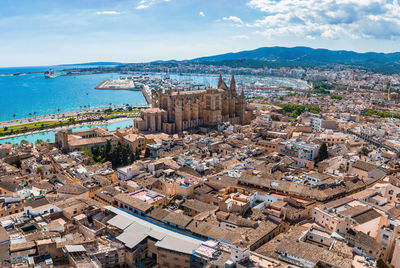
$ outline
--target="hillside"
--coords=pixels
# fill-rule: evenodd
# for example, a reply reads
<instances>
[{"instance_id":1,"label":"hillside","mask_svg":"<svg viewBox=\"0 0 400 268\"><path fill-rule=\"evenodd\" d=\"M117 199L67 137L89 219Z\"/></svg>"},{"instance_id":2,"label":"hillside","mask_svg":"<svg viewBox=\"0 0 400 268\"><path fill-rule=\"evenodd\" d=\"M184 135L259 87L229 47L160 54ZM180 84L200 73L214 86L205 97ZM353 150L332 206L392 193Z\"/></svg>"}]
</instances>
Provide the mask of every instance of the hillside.
<instances>
[{"instance_id":1,"label":"hillside","mask_svg":"<svg viewBox=\"0 0 400 268\"><path fill-rule=\"evenodd\" d=\"M272 64L274 66L286 66L290 67L297 66L303 67L321 65L346 65L357 66L375 71L393 73L400 72L400 52L392 53L378 53L374 52L362 53L351 51L336 51L325 49L315 49L307 47L295 47L291 48L283 47L264 47L253 50L230 53L193 59L192 62L199 62L211 64L220 64L225 61L228 65L242 65L246 65L242 67L248 67L253 64L255 65L268 66Z\"/></svg>"}]
</instances>

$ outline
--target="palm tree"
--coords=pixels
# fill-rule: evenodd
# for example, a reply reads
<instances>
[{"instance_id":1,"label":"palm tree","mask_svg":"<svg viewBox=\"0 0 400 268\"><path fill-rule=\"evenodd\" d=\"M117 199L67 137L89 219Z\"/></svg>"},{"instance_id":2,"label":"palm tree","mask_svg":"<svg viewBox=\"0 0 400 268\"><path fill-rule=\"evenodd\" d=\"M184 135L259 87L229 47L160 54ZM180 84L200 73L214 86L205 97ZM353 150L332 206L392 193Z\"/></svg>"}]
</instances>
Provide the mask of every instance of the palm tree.
<instances>
[{"instance_id":1,"label":"palm tree","mask_svg":"<svg viewBox=\"0 0 400 268\"><path fill-rule=\"evenodd\" d=\"M32 113L29 113L30 118L32 115Z\"/></svg>"},{"instance_id":2,"label":"palm tree","mask_svg":"<svg viewBox=\"0 0 400 268\"><path fill-rule=\"evenodd\" d=\"M13 114L13 118L15 119L16 118L16 114Z\"/></svg>"}]
</instances>

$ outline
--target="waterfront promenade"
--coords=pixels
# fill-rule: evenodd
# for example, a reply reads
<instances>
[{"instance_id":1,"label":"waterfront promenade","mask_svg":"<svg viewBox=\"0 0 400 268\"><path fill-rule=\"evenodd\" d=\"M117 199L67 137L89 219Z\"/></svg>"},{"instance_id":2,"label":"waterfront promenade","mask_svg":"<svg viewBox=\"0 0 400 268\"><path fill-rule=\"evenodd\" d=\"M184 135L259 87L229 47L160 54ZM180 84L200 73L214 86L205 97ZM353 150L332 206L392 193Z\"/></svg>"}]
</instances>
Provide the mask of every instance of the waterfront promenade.
<instances>
[{"instance_id":1,"label":"waterfront promenade","mask_svg":"<svg viewBox=\"0 0 400 268\"><path fill-rule=\"evenodd\" d=\"M64 118L71 118L81 116L85 114L89 114L104 113L106 109L110 109L110 107L104 107L102 108L97 108L68 112L51 114L32 117L28 117L19 119L8 120L4 121L0 121L0 128L18 125L33 123L39 123L45 121L58 121ZM149 107L149 105L142 105L138 106L132 106L133 110L144 109ZM126 108L126 106L119 106L117 107L112 107L112 109Z\"/></svg>"},{"instance_id":2,"label":"waterfront promenade","mask_svg":"<svg viewBox=\"0 0 400 268\"><path fill-rule=\"evenodd\" d=\"M120 118L112 119L105 121L97 121L80 123L76 124L72 124L67 126L61 126L56 128L52 128L51 131L59 131L61 130L75 128L80 127L91 126L106 125L129 120L132 119L132 126L133 124L133 119L137 117L130 117L128 118ZM3 139L5 139L22 136L30 135L38 133L45 132L49 131L49 129L42 129L44 130L33 131L5 136L6 137L0 137L0 143L1 145Z\"/></svg>"}]
</instances>

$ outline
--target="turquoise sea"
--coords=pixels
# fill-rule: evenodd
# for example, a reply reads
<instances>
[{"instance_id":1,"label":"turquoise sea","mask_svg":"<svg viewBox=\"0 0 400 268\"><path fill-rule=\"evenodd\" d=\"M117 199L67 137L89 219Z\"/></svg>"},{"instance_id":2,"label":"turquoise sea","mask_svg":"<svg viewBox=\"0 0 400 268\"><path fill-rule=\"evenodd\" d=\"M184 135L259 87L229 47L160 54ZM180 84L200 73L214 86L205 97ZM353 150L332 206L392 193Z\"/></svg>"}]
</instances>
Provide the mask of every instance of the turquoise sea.
<instances>
[{"instance_id":1,"label":"turquoise sea","mask_svg":"<svg viewBox=\"0 0 400 268\"><path fill-rule=\"evenodd\" d=\"M104 80L111 79L116 79L121 75L117 73L113 73L86 75L60 76L53 79L45 79L43 73L50 68L54 70L62 70L68 68L72 68L95 67L82 65L76 66L53 66L0 68L0 74L36 72L42 72L18 76L0 76L0 121L29 117L35 115L45 115L60 112L60 113L80 110L90 108L96 108L114 106L121 106L127 104L135 106L147 104L141 92L141 91L107 90L96 90L95 87ZM260 83L264 85L275 87L284 86L291 86L295 88L308 88L306 82L290 78L286 78L259 76L240 76L236 76L236 81L239 87ZM36 140L48 140L53 143L55 131L46 131L44 132L12 138L0 139L0 144L8 142L15 144L19 144L23 139L35 144ZM187 80L213 87L217 86L218 75L186 75L170 74L171 79ZM124 127L132 124L131 120L107 125L112 130L118 127ZM224 76L225 81L229 84L230 76ZM75 130L91 128L89 127L79 127Z\"/></svg>"},{"instance_id":2,"label":"turquoise sea","mask_svg":"<svg viewBox=\"0 0 400 268\"><path fill-rule=\"evenodd\" d=\"M53 131L46 131L32 134L9 138L0 139L0 144L9 143L16 144L20 144L22 140L25 140L31 143L35 144L37 140L39 140L53 142L55 141L55 136L54 136L57 131L51 130ZM133 124L133 120L129 120L123 121L102 125L95 125L98 126L107 127L110 131L114 131L118 128L123 128L134 125ZM75 131L78 130L82 130L89 129L94 126L82 126L80 127L70 128Z\"/></svg>"},{"instance_id":3,"label":"turquoise sea","mask_svg":"<svg viewBox=\"0 0 400 268\"><path fill-rule=\"evenodd\" d=\"M61 112L67 112L81 110L84 105L91 108L108 107L110 103L114 106L119 106L127 104L134 105L145 105L146 101L140 91L106 90L98 90L94 89L98 84L105 80L118 78L119 74L114 73L90 75L60 76L53 79L45 79L43 73L39 73L20 76L4 76L0 77L0 121L13 119L14 114L19 118L29 117L29 113L40 115L56 113L59 108ZM0 68L0 73L5 71Z\"/></svg>"},{"instance_id":4,"label":"turquoise sea","mask_svg":"<svg viewBox=\"0 0 400 268\"><path fill-rule=\"evenodd\" d=\"M53 79L45 79L43 73L36 73L32 74L17 76L0 76L0 121L8 120L21 118L30 117L36 112L36 115L43 115L57 113L59 108L60 113L81 110L89 107L96 108L114 106L121 106L127 104L134 105L145 105L146 101L140 91L106 90L96 90L95 87L104 80L117 78L121 75L117 73L96 74L90 75L60 76ZM239 76L236 77L237 86L254 84L256 82L273 87L278 86L289 86L297 88L307 88L306 82L290 78L251 76ZM189 80L214 87L217 85L218 75L184 75L170 74L171 79L185 80ZM58 70L75 67L90 67L85 65L75 66L60 66L47 67L29 67L7 68L0 68L0 74L32 72L42 72L50 68ZM226 82L229 83L230 76L224 76Z\"/></svg>"}]
</instances>

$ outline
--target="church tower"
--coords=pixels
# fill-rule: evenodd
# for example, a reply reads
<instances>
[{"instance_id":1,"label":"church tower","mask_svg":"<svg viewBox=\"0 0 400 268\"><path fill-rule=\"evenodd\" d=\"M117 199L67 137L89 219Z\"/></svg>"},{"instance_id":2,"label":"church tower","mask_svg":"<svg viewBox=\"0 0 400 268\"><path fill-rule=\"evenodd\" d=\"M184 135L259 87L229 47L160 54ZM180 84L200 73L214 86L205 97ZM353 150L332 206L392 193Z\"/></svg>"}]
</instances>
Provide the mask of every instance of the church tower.
<instances>
[{"instance_id":1,"label":"church tower","mask_svg":"<svg viewBox=\"0 0 400 268\"><path fill-rule=\"evenodd\" d=\"M235 79L233 74L230 82L230 89L232 93L236 93L236 84Z\"/></svg>"},{"instance_id":2,"label":"church tower","mask_svg":"<svg viewBox=\"0 0 400 268\"><path fill-rule=\"evenodd\" d=\"M220 73L218 84L217 88L221 88L221 87L223 83L222 74Z\"/></svg>"},{"instance_id":3,"label":"church tower","mask_svg":"<svg viewBox=\"0 0 400 268\"><path fill-rule=\"evenodd\" d=\"M218 84L218 87L216 88L227 90L228 88L224 81L222 77L222 74L220 73Z\"/></svg>"}]
</instances>

